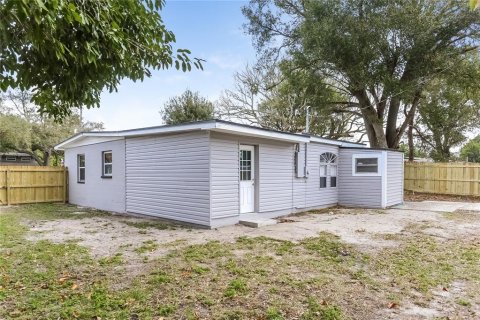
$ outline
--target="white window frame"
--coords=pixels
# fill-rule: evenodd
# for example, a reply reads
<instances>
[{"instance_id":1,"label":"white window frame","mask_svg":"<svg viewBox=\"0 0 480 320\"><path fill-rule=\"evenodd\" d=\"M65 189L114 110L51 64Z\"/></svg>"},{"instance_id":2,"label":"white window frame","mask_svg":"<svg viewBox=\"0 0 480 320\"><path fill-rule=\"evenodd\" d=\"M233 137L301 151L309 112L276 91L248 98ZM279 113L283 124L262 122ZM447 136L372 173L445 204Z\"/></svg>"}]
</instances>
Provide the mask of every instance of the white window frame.
<instances>
[{"instance_id":1,"label":"white window frame","mask_svg":"<svg viewBox=\"0 0 480 320\"><path fill-rule=\"evenodd\" d=\"M113 175L113 154L111 150L107 151L103 151L102 154L102 177L112 177ZM106 163L105 160L105 155L107 154L111 154L111 159L112 159L110 163ZM106 169L105 171L106 165L110 165L112 169L111 168L111 173L106 173Z\"/></svg>"},{"instance_id":2,"label":"white window frame","mask_svg":"<svg viewBox=\"0 0 480 320\"><path fill-rule=\"evenodd\" d=\"M77 183L85 183L86 175L86 159L85 154L77 154ZM82 168L80 165L80 157L83 157L84 159L84 165ZM84 177L82 181L80 173L81 169L85 170L84 171Z\"/></svg>"},{"instance_id":3,"label":"white window frame","mask_svg":"<svg viewBox=\"0 0 480 320\"><path fill-rule=\"evenodd\" d=\"M320 179L321 181L321 178L325 178L326 182L324 187L321 186L321 182L319 182L320 189L330 189L330 188L334 189L338 187L338 162L339 158L338 154L331 152L325 152L320 154L319 180ZM335 156L331 160L330 158L328 162L322 161L322 156L327 153ZM336 178L336 185L332 188L331 180L332 176ZM332 169L331 171L332 166L336 166L336 175L334 176L331 175ZM321 175L321 167L324 166L325 168L325 175Z\"/></svg>"},{"instance_id":4,"label":"white window frame","mask_svg":"<svg viewBox=\"0 0 480 320\"><path fill-rule=\"evenodd\" d=\"M8 155L5 157L5 161L8 162L15 162L17 161L17 157L15 156Z\"/></svg>"},{"instance_id":5,"label":"white window frame","mask_svg":"<svg viewBox=\"0 0 480 320\"><path fill-rule=\"evenodd\" d=\"M374 153L370 154L366 153L367 154L356 154L352 155L352 176L382 176L383 168L383 155L380 153ZM377 172L357 172L356 169L356 163L358 158L376 158L377 160Z\"/></svg>"},{"instance_id":6,"label":"white window frame","mask_svg":"<svg viewBox=\"0 0 480 320\"><path fill-rule=\"evenodd\" d=\"M31 161L31 157L26 156L22 156L24 157L21 157L21 162L30 162Z\"/></svg>"}]
</instances>

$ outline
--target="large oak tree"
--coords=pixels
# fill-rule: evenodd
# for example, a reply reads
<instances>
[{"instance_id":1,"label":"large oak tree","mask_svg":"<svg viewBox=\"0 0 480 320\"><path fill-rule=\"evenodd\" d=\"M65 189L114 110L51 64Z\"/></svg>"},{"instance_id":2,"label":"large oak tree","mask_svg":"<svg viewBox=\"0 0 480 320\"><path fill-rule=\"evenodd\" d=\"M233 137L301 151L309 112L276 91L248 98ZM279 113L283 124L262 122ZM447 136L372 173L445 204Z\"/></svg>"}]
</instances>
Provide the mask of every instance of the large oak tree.
<instances>
[{"instance_id":1,"label":"large oak tree","mask_svg":"<svg viewBox=\"0 0 480 320\"><path fill-rule=\"evenodd\" d=\"M374 147L397 148L404 133L416 113L426 87L429 83L455 69L468 54L478 55L478 47L480 39L480 12L469 10L464 1L434 0L401 0L397 1L381 0L251 0L249 6L244 7L243 12L248 19L247 30L254 38L254 43L264 62L280 59L291 59L295 69L303 69L320 74L330 80L326 83L349 97L348 101L331 101L337 105L343 104L345 108L361 114L370 143Z\"/></svg>"}]
</instances>

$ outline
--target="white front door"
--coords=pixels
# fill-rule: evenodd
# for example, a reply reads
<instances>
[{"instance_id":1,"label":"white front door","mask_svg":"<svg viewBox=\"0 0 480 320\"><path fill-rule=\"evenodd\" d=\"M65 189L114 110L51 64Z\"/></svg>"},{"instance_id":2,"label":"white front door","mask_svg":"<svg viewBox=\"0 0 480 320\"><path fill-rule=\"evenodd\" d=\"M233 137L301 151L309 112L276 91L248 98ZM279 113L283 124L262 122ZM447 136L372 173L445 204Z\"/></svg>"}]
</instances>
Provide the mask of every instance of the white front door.
<instances>
[{"instance_id":1,"label":"white front door","mask_svg":"<svg viewBox=\"0 0 480 320\"><path fill-rule=\"evenodd\" d=\"M255 168L254 159L254 147L252 146L241 145L240 148L239 160L240 176L240 213L245 213L254 212L255 202L255 177L254 166Z\"/></svg>"}]
</instances>

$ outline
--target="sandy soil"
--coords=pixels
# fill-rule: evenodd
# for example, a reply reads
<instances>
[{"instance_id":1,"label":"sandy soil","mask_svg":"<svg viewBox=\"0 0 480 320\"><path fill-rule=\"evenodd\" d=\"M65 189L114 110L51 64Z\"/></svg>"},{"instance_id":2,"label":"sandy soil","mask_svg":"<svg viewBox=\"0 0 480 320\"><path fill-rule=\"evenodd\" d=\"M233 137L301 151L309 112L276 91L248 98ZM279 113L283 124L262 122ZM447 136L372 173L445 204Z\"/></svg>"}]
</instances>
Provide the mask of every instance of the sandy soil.
<instances>
[{"instance_id":1,"label":"sandy soil","mask_svg":"<svg viewBox=\"0 0 480 320\"><path fill-rule=\"evenodd\" d=\"M143 262L146 257L150 259L164 255L174 248L216 240L223 242L233 242L240 236L256 237L263 236L284 240L296 241L315 236L324 231L338 235L345 242L352 245L365 252L374 252L383 248L398 245L393 235L405 233L424 233L440 240L478 238L480 227L480 203L425 201L421 202L408 202L404 205L387 210L365 209L351 209L343 208L324 211L320 214L309 214L290 217L275 225L256 229L238 225L211 230L193 229L182 227L171 230L160 230L153 228L141 229L124 222L141 222L145 219L119 216L96 217L72 220L68 219L30 222L26 222L32 230L27 237L33 241L45 239L55 242L76 241L81 245L89 248L94 256L99 258L121 253L128 263L126 268L133 274L144 272L148 265ZM442 316L447 304L451 304L462 290L462 283L454 283L448 292L440 290L434 292L434 298L430 306L405 305L400 309L387 312L388 319L428 319ZM140 254L136 251L145 241L154 241L159 245L152 251ZM480 306L476 306L478 313L480 315Z\"/></svg>"}]
</instances>

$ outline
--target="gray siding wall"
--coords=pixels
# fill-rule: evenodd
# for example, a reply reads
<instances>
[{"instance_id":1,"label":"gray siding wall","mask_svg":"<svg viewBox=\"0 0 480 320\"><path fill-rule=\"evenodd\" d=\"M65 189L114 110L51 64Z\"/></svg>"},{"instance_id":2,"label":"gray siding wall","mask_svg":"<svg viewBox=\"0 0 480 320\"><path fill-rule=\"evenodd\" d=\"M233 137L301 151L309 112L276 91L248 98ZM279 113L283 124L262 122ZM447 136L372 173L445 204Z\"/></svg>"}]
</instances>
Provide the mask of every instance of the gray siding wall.
<instances>
[{"instance_id":1,"label":"gray siding wall","mask_svg":"<svg viewBox=\"0 0 480 320\"><path fill-rule=\"evenodd\" d=\"M131 138L126 139L126 200L128 212L148 215L202 225L210 225L209 172L209 133L201 131L180 134Z\"/></svg>"},{"instance_id":2,"label":"gray siding wall","mask_svg":"<svg viewBox=\"0 0 480 320\"><path fill-rule=\"evenodd\" d=\"M308 178L298 178L294 177L294 204L296 209L313 208L334 205L338 204L338 194L339 188L331 188L329 177L327 180L327 188L320 188L320 154L327 152L335 153L339 158L339 147L312 142L307 145L307 168L309 173ZM305 148L305 144L300 144L300 152L304 152ZM337 172L337 187L338 185L338 170Z\"/></svg>"},{"instance_id":3,"label":"gray siding wall","mask_svg":"<svg viewBox=\"0 0 480 320\"><path fill-rule=\"evenodd\" d=\"M257 146L257 170L256 174L257 182L257 212L270 216L269 213L279 213L272 216L290 213L301 209L334 205L338 204L338 194L339 188L330 188L330 180L327 189L320 189L319 173L320 155L325 152L331 152L338 155L338 147L315 143L309 143L308 148L308 160L309 179L295 177L294 155L295 143L282 142L217 133L211 133L210 140L211 152L211 209L212 219L239 217L239 182L238 151L241 144ZM301 152L304 152L304 144L301 144Z\"/></svg>"},{"instance_id":4,"label":"gray siding wall","mask_svg":"<svg viewBox=\"0 0 480 320\"><path fill-rule=\"evenodd\" d=\"M337 169L338 167L339 149L337 146L333 146L316 143L310 143L308 146L308 157L307 161L308 165L309 176L307 180L306 203L307 208L334 205L338 204L338 169L337 172L337 188L332 188L330 184L330 179L327 177L327 188L320 188L320 156L322 153L329 152L333 153L337 155Z\"/></svg>"},{"instance_id":5,"label":"gray siding wall","mask_svg":"<svg viewBox=\"0 0 480 320\"><path fill-rule=\"evenodd\" d=\"M210 143L211 152L210 156L211 172L211 218L214 219L230 217L239 215L239 143L233 136L223 136L212 133Z\"/></svg>"},{"instance_id":6,"label":"gray siding wall","mask_svg":"<svg viewBox=\"0 0 480 320\"><path fill-rule=\"evenodd\" d=\"M339 204L347 206L370 207L378 208L382 206L382 176L353 176L352 171L352 156L355 154L363 154L367 155L378 154L382 155L382 151L365 149L344 149L340 148L339 175L339 179L338 183L339 187Z\"/></svg>"},{"instance_id":7,"label":"gray siding wall","mask_svg":"<svg viewBox=\"0 0 480 320\"><path fill-rule=\"evenodd\" d=\"M276 211L286 211L291 212L293 208L293 186L294 164L294 144L264 139L244 137L225 134L211 133L210 141L211 149L211 207L212 219L239 216L239 168L238 153L240 144L257 146L256 151L257 169L255 173L257 186L256 209L259 213L266 213Z\"/></svg>"},{"instance_id":8,"label":"gray siding wall","mask_svg":"<svg viewBox=\"0 0 480 320\"><path fill-rule=\"evenodd\" d=\"M392 206L398 204L403 203L403 194L404 172L404 167L403 154L399 152L387 152L387 199L386 206Z\"/></svg>"},{"instance_id":9,"label":"gray siding wall","mask_svg":"<svg viewBox=\"0 0 480 320\"><path fill-rule=\"evenodd\" d=\"M106 142L66 149L65 152L65 164L69 170L69 203L110 211L119 212L125 212L125 140L116 140L118 141ZM101 178L102 174L102 152L111 150L113 162L112 166L113 172L111 179ZM85 183L77 183L77 154L85 154Z\"/></svg>"}]
</instances>

